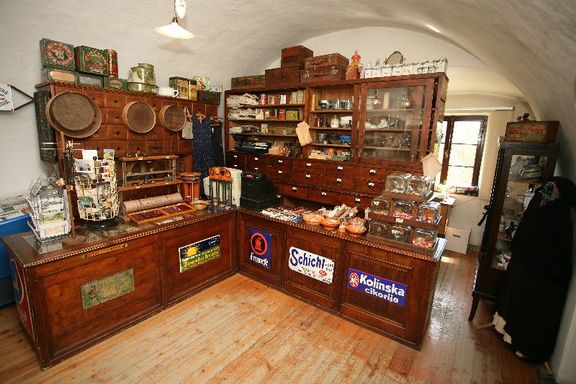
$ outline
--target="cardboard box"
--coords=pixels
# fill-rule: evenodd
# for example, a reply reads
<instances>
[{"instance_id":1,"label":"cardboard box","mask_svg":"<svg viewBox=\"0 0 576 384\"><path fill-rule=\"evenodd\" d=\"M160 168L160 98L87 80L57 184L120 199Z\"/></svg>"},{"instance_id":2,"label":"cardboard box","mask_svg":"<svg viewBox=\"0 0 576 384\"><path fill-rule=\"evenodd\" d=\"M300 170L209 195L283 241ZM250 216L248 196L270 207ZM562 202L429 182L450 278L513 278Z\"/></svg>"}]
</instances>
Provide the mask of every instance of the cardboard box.
<instances>
[{"instance_id":1,"label":"cardboard box","mask_svg":"<svg viewBox=\"0 0 576 384\"><path fill-rule=\"evenodd\" d=\"M291 47L283 48L281 52L281 67L296 67L303 68L305 64L305 60L308 58L313 57L313 51L301 45Z\"/></svg>"},{"instance_id":2,"label":"cardboard box","mask_svg":"<svg viewBox=\"0 0 576 384\"><path fill-rule=\"evenodd\" d=\"M507 123L504 141L532 142L545 143L552 143L556 141L558 131L559 123L558 121L521 121L519 122L511 122Z\"/></svg>"},{"instance_id":3,"label":"cardboard box","mask_svg":"<svg viewBox=\"0 0 576 384\"><path fill-rule=\"evenodd\" d=\"M468 253L467 252L468 243L471 230L470 229L462 228L447 227L446 230L445 238L447 241L446 250L452 251L464 254Z\"/></svg>"}]
</instances>

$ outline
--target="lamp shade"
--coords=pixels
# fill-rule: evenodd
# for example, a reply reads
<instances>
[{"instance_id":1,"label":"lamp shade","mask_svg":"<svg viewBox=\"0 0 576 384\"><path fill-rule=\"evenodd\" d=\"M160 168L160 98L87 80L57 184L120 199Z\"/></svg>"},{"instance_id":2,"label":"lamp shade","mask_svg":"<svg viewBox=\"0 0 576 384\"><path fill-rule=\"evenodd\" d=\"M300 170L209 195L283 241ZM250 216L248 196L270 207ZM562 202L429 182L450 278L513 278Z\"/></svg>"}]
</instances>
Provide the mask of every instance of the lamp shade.
<instances>
[{"instance_id":1,"label":"lamp shade","mask_svg":"<svg viewBox=\"0 0 576 384\"><path fill-rule=\"evenodd\" d=\"M158 33L171 38L184 39L192 39L194 36L194 34L188 31L179 25L177 17L175 17L170 24L164 25L165 26L156 27L155 30Z\"/></svg>"}]
</instances>

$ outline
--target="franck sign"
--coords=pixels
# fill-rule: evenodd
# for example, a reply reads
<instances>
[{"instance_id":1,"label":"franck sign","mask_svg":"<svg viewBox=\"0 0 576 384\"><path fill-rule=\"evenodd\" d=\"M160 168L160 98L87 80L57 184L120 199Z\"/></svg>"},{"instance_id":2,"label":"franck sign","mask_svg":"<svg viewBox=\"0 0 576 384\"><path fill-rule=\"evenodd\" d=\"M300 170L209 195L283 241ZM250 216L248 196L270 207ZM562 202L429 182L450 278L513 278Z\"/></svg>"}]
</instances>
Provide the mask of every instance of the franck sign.
<instances>
[{"instance_id":1,"label":"franck sign","mask_svg":"<svg viewBox=\"0 0 576 384\"><path fill-rule=\"evenodd\" d=\"M249 250L249 259L251 262L270 270L272 265L271 259L272 245L272 235L254 228L249 228L248 233L249 242L248 246Z\"/></svg>"}]
</instances>

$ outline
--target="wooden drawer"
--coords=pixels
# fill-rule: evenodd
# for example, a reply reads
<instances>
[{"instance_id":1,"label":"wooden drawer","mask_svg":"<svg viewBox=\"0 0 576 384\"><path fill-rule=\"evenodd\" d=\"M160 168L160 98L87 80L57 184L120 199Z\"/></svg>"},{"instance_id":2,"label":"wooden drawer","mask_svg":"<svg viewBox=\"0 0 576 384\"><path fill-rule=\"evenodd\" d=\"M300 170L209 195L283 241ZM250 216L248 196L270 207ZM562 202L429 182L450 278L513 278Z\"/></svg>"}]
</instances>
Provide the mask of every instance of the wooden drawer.
<instances>
[{"instance_id":1,"label":"wooden drawer","mask_svg":"<svg viewBox=\"0 0 576 384\"><path fill-rule=\"evenodd\" d=\"M144 134L145 140L160 140L164 138L164 134L165 128L159 125L157 125L150 131Z\"/></svg>"},{"instance_id":2,"label":"wooden drawer","mask_svg":"<svg viewBox=\"0 0 576 384\"><path fill-rule=\"evenodd\" d=\"M158 115L162 107L162 98L158 97L146 97L144 101L146 103L155 111L158 120Z\"/></svg>"},{"instance_id":3,"label":"wooden drawer","mask_svg":"<svg viewBox=\"0 0 576 384\"><path fill-rule=\"evenodd\" d=\"M281 184L279 183L275 185L279 194L283 197L291 197L303 200L306 200L308 197L308 188L304 187L295 186L290 184Z\"/></svg>"},{"instance_id":4,"label":"wooden drawer","mask_svg":"<svg viewBox=\"0 0 576 384\"><path fill-rule=\"evenodd\" d=\"M55 355L84 345L90 340L96 340L111 331L161 307L160 257L161 253L157 236L150 236L145 238L119 244L73 257L57 263L51 263L38 269L37 274L38 291L41 296L42 316L38 319L48 335L47 361L53 359Z\"/></svg>"},{"instance_id":5,"label":"wooden drawer","mask_svg":"<svg viewBox=\"0 0 576 384\"><path fill-rule=\"evenodd\" d=\"M385 181L386 177L390 172L390 170L384 168L370 167L357 167L356 174L357 179L374 179L381 180Z\"/></svg>"},{"instance_id":6,"label":"wooden drawer","mask_svg":"<svg viewBox=\"0 0 576 384\"><path fill-rule=\"evenodd\" d=\"M356 174L356 166L348 164L341 163L343 164L337 164L332 163L324 165L324 174L327 175L336 176L340 177L343 176L347 176L351 178L354 178Z\"/></svg>"},{"instance_id":7,"label":"wooden drawer","mask_svg":"<svg viewBox=\"0 0 576 384\"><path fill-rule=\"evenodd\" d=\"M103 120L105 123L112 124L123 124L122 113L122 109L112 108L107 108L101 112L103 112Z\"/></svg>"},{"instance_id":8,"label":"wooden drawer","mask_svg":"<svg viewBox=\"0 0 576 384\"><path fill-rule=\"evenodd\" d=\"M208 116L214 117L218 116L218 105L214 104L206 104L205 107L205 115Z\"/></svg>"},{"instance_id":9,"label":"wooden drawer","mask_svg":"<svg viewBox=\"0 0 576 384\"><path fill-rule=\"evenodd\" d=\"M245 157L246 157L244 153L240 152L227 151L225 156L226 158L226 167L228 167L243 170L245 169Z\"/></svg>"},{"instance_id":10,"label":"wooden drawer","mask_svg":"<svg viewBox=\"0 0 576 384\"><path fill-rule=\"evenodd\" d=\"M252 171L257 172L266 173L267 163L267 159L266 155L260 155L246 154L246 170L248 171Z\"/></svg>"},{"instance_id":11,"label":"wooden drawer","mask_svg":"<svg viewBox=\"0 0 576 384\"><path fill-rule=\"evenodd\" d=\"M179 140L176 142L177 148L177 153L180 154L185 155L192 154L193 152L193 140L183 139L184 140Z\"/></svg>"},{"instance_id":12,"label":"wooden drawer","mask_svg":"<svg viewBox=\"0 0 576 384\"><path fill-rule=\"evenodd\" d=\"M90 140L105 140L107 137L107 133L106 124L101 124L97 131L95 132L86 139Z\"/></svg>"},{"instance_id":13,"label":"wooden drawer","mask_svg":"<svg viewBox=\"0 0 576 384\"><path fill-rule=\"evenodd\" d=\"M163 142L162 140L146 140L145 142L146 154L149 156L160 155L164 153Z\"/></svg>"},{"instance_id":14,"label":"wooden drawer","mask_svg":"<svg viewBox=\"0 0 576 384\"><path fill-rule=\"evenodd\" d=\"M98 151L98 155L101 159L103 156L103 149L112 149L115 151L114 156L117 157L121 157L125 156L127 149L127 145L125 141L121 140L87 140L84 145L84 149L95 149Z\"/></svg>"},{"instance_id":15,"label":"wooden drawer","mask_svg":"<svg viewBox=\"0 0 576 384\"><path fill-rule=\"evenodd\" d=\"M207 105L203 103L195 102L193 103L192 104L192 108L191 112L196 113L200 113L206 115ZM189 104L185 104L189 106L188 107L190 110L190 106ZM217 115L216 113L215 117Z\"/></svg>"},{"instance_id":16,"label":"wooden drawer","mask_svg":"<svg viewBox=\"0 0 576 384\"><path fill-rule=\"evenodd\" d=\"M162 140L163 154L172 154L176 153L178 149L177 142L172 140Z\"/></svg>"},{"instance_id":17,"label":"wooden drawer","mask_svg":"<svg viewBox=\"0 0 576 384\"><path fill-rule=\"evenodd\" d=\"M134 155L138 152L141 156L142 155L146 152L146 142L143 140L129 140L127 144L127 153Z\"/></svg>"},{"instance_id":18,"label":"wooden drawer","mask_svg":"<svg viewBox=\"0 0 576 384\"><path fill-rule=\"evenodd\" d=\"M268 178L274 181L280 181L289 182L290 180L290 171L286 171L282 169L275 169L269 168L266 174Z\"/></svg>"},{"instance_id":19,"label":"wooden drawer","mask_svg":"<svg viewBox=\"0 0 576 384\"><path fill-rule=\"evenodd\" d=\"M290 176L290 182L294 184L321 186L323 177L321 175L305 172L293 171Z\"/></svg>"},{"instance_id":20,"label":"wooden drawer","mask_svg":"<svg viewBox=\"0 0 576 384\"><path fill-rule=\"evenodd\" d=\"M297 171L302 171L306 172L310 174L322 175L324 172L324 165L318 162L313 162L308 160L300 159L295 159L293 162L293 169Z\"/></svg>"},{"instance_id":21,"label":"wooden drawer","mask_svg":"<svg viewBox=\"0 0 576 384\"><path fill-rule=\"evenodd\" d=\"M232 243L234 230L233 225L235 215L229 214L209 220L183 227L164 234L164 259L166 264L168 291L168 301L172 302L181 298L232 273L233 268L232 249ZM181 263L181 258L188 258L188 262Z\"/></svg>"},{"instance_id":22,"label":"wooden drawer","mask_svg":"<svg viewBox=\"0 0 576 384\"><path fill-rule=\"evenodd\" d=\"M348 206L355 206L359 208L360 209L364 209L370 206L372 198L364 196L356 195L342 194L340 201Z\"/></svg>"},{"instance_id":23,"label":"wooden drawer","mask_svg":"<svg viewBox=\"0 0 576 384\"><path fill-rule=\"evenodd\" d=\"M101 108L105 106L104 104L105 94L103 91L95 91L97 90L92 91L82 90L82 94L89 97L92 101L93 100L96 105Z\"/></svg>"},{"instance_id":24,"label":"wooden drawer","mask_svg":"<svg viewBox=\"0 0 576 384\"><path fill-rule=\"evenodd\" d=\"M342 175L340 176L323 176L323 185L328 188L332 188L345 191L353 191L355 183L354 176L352 173L347 176Z\"/></svg>"},{"instance_id":25,"label":"wooden drawer","mask_svg":"<svg viewBox=\"0 0 576 384\"><path fill-rule=\"evenodd\" d=\"M145 136L146 137L144 133L138 133L131 130L127 128L127 136L126 136L128 141L141 140L145 140Z\"/></svg>"},{"instance_id":26,"label":"wooden drawer","mask_svg":"<svg viewBox=\"0 0 576 384\"><path fill-rule=\"evenodd\" d=\"M115 93L108 92L105 94L104 101L104 106L108 108L113 108L120 109L120 110L125 106L126 102L126 95Z\"/></svg>"},{"instance_id":27,"label":"wooden drawer","mask_svg":"<svg viewBox=\"0 0 576 384\"><path fill-rule=\"evenodd\" d=\"M106 127L106 137L110 140L120 140L125 141L126 139L127 132L127 128L124 126L120 124L107 124Z\"/></svg>"},{"instance_id":28,"label":"wooden drawer","mask_svg":"<svg viewBox=\"0 0 576 384\"><path fill-rule=\"evenodd\" d=\"M275 170L291 170L292 168L292 159L287 157L273 156L268 155L268 167Z\"/></svg>"},{"instance_id":29,"label":"wooden drawer","mask_svg":"<svg viewBox=\"0 0 576 384\"><path fill-rule=\"evenodd\" d=\"M331 205L339 205L341 200L341 194L336 192L330 191L325 191L317 189L310 189L308 195L308 199L319 203Z\"/></svg>"},{"instance_id":30,"label":"wooden drawer","mask_svg":"<svg viewBox=\"0 0 576 384\"><path fill-rule=\"evenodd\" d=\"M362 194L377 195L381 194L384 190L385 186L385 180L365 179L357 179L355 185L355 189L357 192Z\"/></svg>"}]
</instances>

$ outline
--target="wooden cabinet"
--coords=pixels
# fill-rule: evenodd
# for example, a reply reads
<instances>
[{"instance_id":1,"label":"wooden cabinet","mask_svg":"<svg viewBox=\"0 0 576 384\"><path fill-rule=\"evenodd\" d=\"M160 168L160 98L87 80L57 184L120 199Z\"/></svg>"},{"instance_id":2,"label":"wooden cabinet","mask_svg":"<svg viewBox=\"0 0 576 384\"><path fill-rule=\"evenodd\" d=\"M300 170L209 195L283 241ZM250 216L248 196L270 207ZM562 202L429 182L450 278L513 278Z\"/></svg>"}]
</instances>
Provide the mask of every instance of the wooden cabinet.
<instances>
[{"instance_id":1,"label":"wooden cabinet","mask_svg":"<svg viewBox=\"0 0 576 384\"><path fill-rule=\"evenodd\" d=\"M499 147L496 168L490 201L486 208L486 220L476 272L473 293L473 301L469 320L473 320L480 299L494 301L508 261L510 257L510 245L514 229L519 223L523 213L535 190L554 174L558 150L558 144L523 143L519 142L500 142Z\"/></svg>"}]
</instances>

